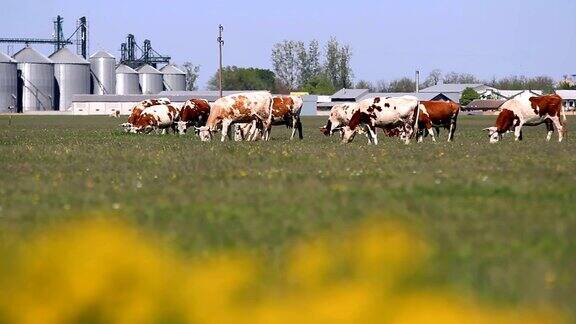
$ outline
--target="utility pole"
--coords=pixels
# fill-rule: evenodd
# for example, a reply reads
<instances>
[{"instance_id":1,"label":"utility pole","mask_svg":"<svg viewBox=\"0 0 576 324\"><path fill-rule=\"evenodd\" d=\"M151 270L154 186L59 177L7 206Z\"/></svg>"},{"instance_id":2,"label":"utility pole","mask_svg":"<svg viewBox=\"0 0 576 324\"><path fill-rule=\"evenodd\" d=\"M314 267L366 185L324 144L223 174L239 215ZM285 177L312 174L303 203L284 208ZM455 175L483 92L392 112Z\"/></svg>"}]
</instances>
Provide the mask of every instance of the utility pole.
<instances>
[{"instance_id":1,"label":"utility pole","mask_svg":"<svg viewBox=\"0 0 576 324\"><path fill-rule=\"evenodd\" d=\"M219 95L221 99L223 96L222 79L223 75L222 58L222 48L224 44L223 36L222 35L224 28L220 23L219 28L219 35L217 39L217 40L219 44Z\"/></svg>"},{"instance_id":2,"label":"utility pole","mask_svg":"<svg viewBox=\"0 0 576 324\"><path fill-rule=\"evenodd\" d=\"M416 70L415 75L415 92L418 93L419 93L419 87L420 71L418 70Z\"/></svg>"}]
</instances>

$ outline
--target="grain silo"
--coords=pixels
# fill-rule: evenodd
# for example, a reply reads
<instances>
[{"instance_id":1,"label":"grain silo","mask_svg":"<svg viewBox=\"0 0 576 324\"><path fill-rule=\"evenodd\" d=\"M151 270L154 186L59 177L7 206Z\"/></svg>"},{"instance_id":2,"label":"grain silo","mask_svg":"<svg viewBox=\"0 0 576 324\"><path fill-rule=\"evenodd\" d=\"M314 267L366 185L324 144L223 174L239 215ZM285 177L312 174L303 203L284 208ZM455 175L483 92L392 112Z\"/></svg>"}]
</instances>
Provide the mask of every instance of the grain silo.
<instances>
[{"instance_id":1,"label":"grain silo","mask_svg":"<svg viewBox=\"0 0 576 324\"><path fill-rule=\"evenodd\" d=\"M49 57L54 63L55 80L54 105L58 110L63 111L67 110L71 107L73 94L90 94L90 63L82 58L73 53L68 49L64 47L53 54Z\"/></svg>"},{"instance_id":2,"label":"grain silo","mask_svg":"<svg viewBox=\"0 0 576 324\"><path fill-rule=\"evenodd\" d=\"M16 62L8 56L0 52L0 113L13 112L17 112L17 66Z\"/></svg>"},{"instance_id":3,"label":"grain silo","mask_svg":"<svg viewBox=\"0 0 576 324\"><path fill-rule=\"evenodd\" d=\"M92 93L100 95L111 94L116 94L116 75L115 71L116 67L116 58L109 53L104 51L98 51L89 58L92 76L91 83Z\"/></svg>"},{"instance_id":4,"label":"grain silo","mask_svg":"<svg viewBox=\"0 0 576 324\"><path fill-rule=\"evenodd\" d=\"M116 74L116 94L121 95L141 94L140 86L139 81L139 74L133 69L125 65L119 65L115 72Z\"/></svg>"},{"instance_id":5,"label":"grain silo","mask_svg":"<svg viewBox=\"0 0 576 324\"><path fill-rule=\"evenodd\" d=\"M166 91L182 91L186 90L186 73L181 70L173 65L167 65L160 70L163 74L164 86Z\"/></svg>"},{"instance_id":6,"label":"grain silo","mask_svg":"<svg viewBox=\"0 0 576 324\"><path fill-rule=\"evenodd\" d=\"M163 91L163 77L162 73L153 67L149 65L144 65L137 69L139 74L140 86L143 94L157 94Z\"/></svg>"},{"instance_id":7,"label":"grain silo","mask_svg":"<svg viewBox=\"0 0 576 324\"><path fill-rule=\"evenodd\" d=\"M19 106L19 110L23 112L34 111L48 111L54 109L53 101L54 95L54 66L51 60L30 47L26 47L12 56L17 62L19 73L18 88L20 99Z\"/></svg>"}]
</instances>

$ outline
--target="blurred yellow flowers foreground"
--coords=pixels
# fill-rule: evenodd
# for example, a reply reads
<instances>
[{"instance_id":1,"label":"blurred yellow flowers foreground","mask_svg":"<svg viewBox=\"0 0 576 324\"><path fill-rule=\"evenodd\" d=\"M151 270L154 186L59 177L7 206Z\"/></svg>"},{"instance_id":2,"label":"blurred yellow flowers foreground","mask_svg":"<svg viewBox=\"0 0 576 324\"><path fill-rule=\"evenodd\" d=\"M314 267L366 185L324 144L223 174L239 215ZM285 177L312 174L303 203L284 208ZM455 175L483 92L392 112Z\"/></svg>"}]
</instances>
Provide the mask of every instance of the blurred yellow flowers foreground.
<instances>
[{"instance_id":1,"label":"blurred yellow flowers foreground","mask_svg":"<svg viewBox=\"0 0 576 324\"><path fill-rule=\"evenodd\" d=\"M319 235L315 240L295 245L287 255L282 276L272 275L263 263L241 252L215 253L209 257L187 258L130 226L120 222L97 220L64 225L37 235L30 241L2 254L3 261L0 271L0 323L549 323L562 322L562 317L550 310L527 308L502 309L484 305L437 287L422 287L422 283L413 279L419 268L423 267L430 252L426 242L399 223L369 221L345 235Z\"/></svg>"}]
</instances>

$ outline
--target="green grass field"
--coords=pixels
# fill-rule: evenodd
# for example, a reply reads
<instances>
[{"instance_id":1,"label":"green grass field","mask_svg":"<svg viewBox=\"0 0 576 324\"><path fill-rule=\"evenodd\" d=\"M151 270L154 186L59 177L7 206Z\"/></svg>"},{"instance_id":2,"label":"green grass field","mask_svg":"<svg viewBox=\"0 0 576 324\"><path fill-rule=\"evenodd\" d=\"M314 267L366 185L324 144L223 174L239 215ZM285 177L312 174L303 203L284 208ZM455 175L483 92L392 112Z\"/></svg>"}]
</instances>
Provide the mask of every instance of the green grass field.
<instances>
[{"instance_id":1,"label":"green grass field","mask_svg":"<svg viewBox=\"0 0 576 324\"><path fill-rule=\"evenodd\" d=\"M0 116L0 239L15 235L22 236L55 223L96 211L120 215L155 233L190 254L222 248L246 248L280 268L283 249L295 240L314 236L320 231L345 229L368 216L397 218L422 230L435 245L436 253L426 275L431 282L446 283L455 288L477 293L489 300L501 302L551 303L576 312L576 142L570 135L565 143L545 142L545 126L525 129L524 142L516 143L509 135L502 143L491 145L481 129L492 125L494 117L461 117L455 143L444 143L446 132L441 135L442 142L405 145L398 140L384 139L380 147L368 146L364 136L357 136L353 144L341 145L336 137L326 138L318 130L325 118L308 117L304 119L305 140L289 142L287 129L274 127L271 141L251 143L218 142L202 143L192 136L122 134L117 126L123 120L104 117L54 117L14 116L9 126L9 116Z\"/></svg>"}]
</instances>

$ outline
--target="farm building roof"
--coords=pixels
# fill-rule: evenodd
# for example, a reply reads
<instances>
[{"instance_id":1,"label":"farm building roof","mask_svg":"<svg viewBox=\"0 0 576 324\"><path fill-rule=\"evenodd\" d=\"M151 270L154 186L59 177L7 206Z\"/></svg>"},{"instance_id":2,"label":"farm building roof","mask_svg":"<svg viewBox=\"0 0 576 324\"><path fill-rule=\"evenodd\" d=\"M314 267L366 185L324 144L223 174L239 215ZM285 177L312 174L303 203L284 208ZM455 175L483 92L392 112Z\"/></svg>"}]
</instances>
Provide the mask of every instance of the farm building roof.
<instances>
[{"instance_id":1,"label":"farm building roof","mask_svg":"<svg viewBox=\"0 0 576 324\"><path fill-rule=\"evenodd\" d=\"M498 110L506 100L486 100L476 99L471 102L465 107L463 107L463 110L480 110L484 111L493 110Z\"/></svg>"},{"instance_id":2,"label":"farm building roof","mask_svg":"<svg viewBox=\"0 0 576 324\"><path fill-rule=\"evenodd\" d=\"M471 88L477 91L482 91L486 89L492 89L494 88L481 84L438 84L433 86L420 90L420 92L427 92L450 93L459 93L463 92L467 88Z\"/></svg>"},{"instance_id":3,"label":"farm building roof","mask_svg":"<svg viewBox=\"0 0 576 324\"><path fill-rule=\"evenodd\" d=\"M415 96L418 100L425 101L436 100L451 99L445 95L441 93L423 93L421 92L417 93L411 92L406 93L368 93L360 99L362 100L377 97L398 97L407 95L411 96Z\"/></svg>"},{"instance_id":4,"label":"farm building roof","mask_svg":"<svg viewBox=\"0 0 576 324\"><path fill-rule=\"evenodd\" d=\"M13 59L20 63L24 63L45 64L50 64L54 62L34 49L30 47L26 47L13 55Z\"/></svg>"},{"instance_id":5,"label":"farm building roof","mask_svg":"<svg viewBox=\"0 0 576 324\"><path fill-rule=\"evenodd\" d=\"M7 55L0 52L0 63L16 63L16 61L12 59L12 58Z\"/></svg>"},{"instance_id":6,"label":"farm building roof","mask_svg":"<svg viewBox=\"0 0 576 324\"><path fill-rule=\"evenodd\" d=\"M181 75L185 75L186 73L174 65L170 64L165 66L158 71L162 72L164 74L170 74Z\"/></svg>"},{"instance_id":7,"label":"farm building roof","mask_svg":"<svg viewBox=\"0 0 576 324\"><path fill-rule=\"evenodd\" d=\"M93 54L90 58L114 58L114 56L106 51L101 50Z\"/></svg>"},{"instance_id":8,"label":"farm building roof","mask_svg":"<svg viewBox=\"0 0 576 324\"><path fill-rule=\"evenodd\" d=\"M59 64L83 64L85 65L90 64L88 61L77 55L71 52L68 48L64 47L51 55L49 57L54 63Z\"/></svg>"},{"instance_id":9,"label":"farm building roof","mask_svg":"<svg viewBox=\"0 0 576 324\"><path fill-rule=\"evenodd\" d=\"M576 100L576 90L556 90L556 94L557 94L565 100Z\"/></svg>"},{"instance_id":10,"label":"farm building roof","mask_svg":"<svg viewBox=\"0 0 576 324\"><path fill-rule=\"evenodd\" d=\"M365 95L369 92L369 89L341 89L335 93L331 96L333 101L358 101Z\"/></svg>"},{"instance_id":11,"label":"farm building roof","mask_svg":"<svg viewBox=\"0 0 576 324\"><path fill-rule=\"evenodd\" d=\"M122 64L118 66L115 71L118 74L137 74L138 72L126 65Z\"/></svg>"}]
</instances>

